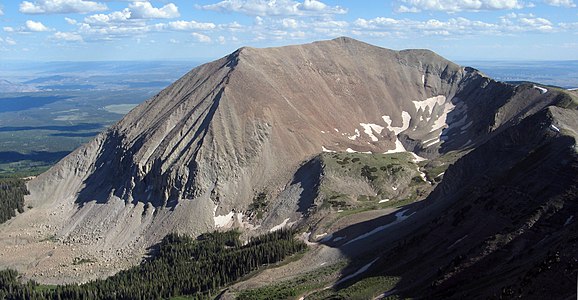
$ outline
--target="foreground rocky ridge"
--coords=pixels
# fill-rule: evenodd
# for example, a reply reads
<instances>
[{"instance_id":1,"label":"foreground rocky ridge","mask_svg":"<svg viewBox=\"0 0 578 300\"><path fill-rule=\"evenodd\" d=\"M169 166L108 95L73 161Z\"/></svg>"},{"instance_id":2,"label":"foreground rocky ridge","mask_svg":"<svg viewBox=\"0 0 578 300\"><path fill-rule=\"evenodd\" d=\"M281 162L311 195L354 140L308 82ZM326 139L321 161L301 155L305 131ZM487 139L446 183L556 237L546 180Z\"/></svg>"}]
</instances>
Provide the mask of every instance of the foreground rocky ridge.
<instances>
[{"instance_id":1,"label":"foreground rocky ridge","mask_svg":"<svg viewBox=\"0 0 578 300\"><path fill-rule=\"evenodd\" d=\"M321 152L350 152L393 153L407 151L432 160L454 152L464 153L490 141L550 105L566 101L561 91L528 85L515 86L494 81L474 69L461 67L425 50L391 51L347 38L296 46L264 49L242 48L227 57L198 67L150 100L134 109L120 122L78 149L47 172L29 183L31 194L26 203L33 208L0 227L0 265L18 268L30 277L49 283L75 282L110 274L137 262L148 247L173 231L195 235L218 228L239 227L261 232L291 224L305 223L326 195L318 190L323 169L314 159ZM459 175L477 171L449 171L430 199L453 194L457 188L477 179ZM262 194L268 208L258 214L251 206ZM360 182L353 190L379 196L378 189L363 188L368 183ZM71 262L78 257L92 260L89 264L75 265ZM25 248L29 255L21 257L20 250ZM470 178L462 183L452 178Z\"/></svg>"}]
</instances>

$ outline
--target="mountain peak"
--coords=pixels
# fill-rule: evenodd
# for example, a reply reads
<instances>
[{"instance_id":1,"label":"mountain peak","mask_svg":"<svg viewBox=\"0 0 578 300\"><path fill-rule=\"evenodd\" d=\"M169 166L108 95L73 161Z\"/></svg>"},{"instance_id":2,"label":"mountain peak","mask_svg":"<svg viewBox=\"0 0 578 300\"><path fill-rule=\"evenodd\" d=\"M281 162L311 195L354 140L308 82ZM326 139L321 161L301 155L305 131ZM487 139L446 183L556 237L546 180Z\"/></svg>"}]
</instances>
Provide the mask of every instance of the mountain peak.
<instances>
[{"instance_id":1,"label":"mountain peak","mask_svg":"<svg viewBox=\"0 0 578 300\"><path fill-rule=\"evenodd\" d=\"M513 101L514 87L496 82L464 69L428 50L395 51L370 45L347 37L340 38L307 44L263 49L244 47L223 58L197 67L157 95L135 108L118 123L62 160L53 168L30 182L28 203L35 208L26 219L16 219L9 226L44 229L37 234L44 236L58 235L60 239L72 241L90 255L102 255L99 251L126 249L124 258L117 256L115 251L105 254L117 260L130 259L170 232L198 234L216 229L223 218L245 228L258 228L265 231L287 220L297 221L307 217L307 211L317 204L314 178L303 175L304 164L322 152L365 153L381 154L402 152L434 159L445 153L474 146L522 112L535 111L540 105L524 110L525 102ZM251 219L251 203L264 194L270 209L260 220ZM540 94L536 89L527 89L519 97L542 97L541 105L547 103L553 93ZM498 109L507 105L514 107L503 111L496 117Z\"/></svg>"}]
</instances>

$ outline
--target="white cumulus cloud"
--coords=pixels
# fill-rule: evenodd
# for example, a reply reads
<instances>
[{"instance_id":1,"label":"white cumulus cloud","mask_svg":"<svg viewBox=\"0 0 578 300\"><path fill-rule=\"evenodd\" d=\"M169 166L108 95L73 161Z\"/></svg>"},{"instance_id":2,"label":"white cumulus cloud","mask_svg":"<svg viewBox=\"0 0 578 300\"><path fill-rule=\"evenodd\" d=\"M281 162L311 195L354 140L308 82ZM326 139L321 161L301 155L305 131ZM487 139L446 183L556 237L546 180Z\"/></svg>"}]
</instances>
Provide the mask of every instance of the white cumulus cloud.
<instances>
[{"instance_id":1,"label":"white cumulus cloud","mask_svg":"<svg viewBox=\"0 0 578 300\"><path fill-rule=\"evenodd\" d=\"M190 34L199 42L204 43L210 43L212 41L210 37L206 35L198 33L194 33Z\"/></svg>"},{"instance_id":2,"label":"white cumulus cloud","mask_svg":"<svg viewBox=\"0 0 578 300\"><path fill-rule=\"evenodd\" d=\"M400 4L397 9L398 12L409 12L432 11L440 11L451 12L468 11L499 10L520 9L524 7L524 5L521 1L515 0L400 0Z\"/></svg>"},{"instance_id":3,"label":"white cumulus cloud","mask_svg":"<svg viewBox=\"0 0 578 300\"><path fill-rule=\"evenodd\" d=\"M50 29L40 22L32 21L33 20L28 20L25 22L25 26L28 31L35 32L42 32L49 31Z\"/></svg>"},{"instance_id":4,"label":"white cumulus cloud","mask_svg":"<svg viewBox=\"0 0 578 300\"><path fill-rule=\"evenodd\" d=\"M290 18L286 18L282 20L282 24L284 26L282 27L289 28L295 29L299 27L298 22L294 19Z\"/></svg>"},{"instance_id":5,"label":"white cumulus cloud","mask_svg":"<svg viewBox=\"0 0 578 300\"><path fill-rule=\"evenodd\" d=\"M4 15L4 13L1 7L0 8L0 16Z\"/></svg>"},{"instance_id":6,"label":"white cumulus cloud","mask_svg":"<svg viewBox=\"0 0 578 300\"><path fill-rule=\"evenodd\" d=\"M65 16L65 20L68 24L72 25L76 25L78 22L76 20L66 17Z\"/></svg>"},{"instance_id":7,"label":"white cumulus cloud","mask_svg":"<svg viewBox=\"0 0 578 300\"><path fill-rule=\"evenodd\" d=\"M573 0L545 0L546 3L553 6L570 7L576 7L576 5Z\"/></svg>"},{"instance_id":8,"label":"white cumulus cloud","mask_svg":"<svg viewBox=\"0 0 578 300\"><path fill-rule=\"evenodd\" d=\"M83 42L83 40L82 36L76 33L70 32L56 32L53 36L55 39L70 42Z\"/></svg>"},{"instance_id":9,"label":"white cumulus cloud","mask_svg":"<svg viewBox=\"0 0 578 300\"><path fill-rule=\"evenodd\" d=\"M504 32L510 32L514 33L519 32L540 32L544 33L553 32L563 28L559 27L549 20L541 17L537 17L532 14L522 14L510 13L500 18L500 22L499 24Z\"/></svg>"},{"instance_id":10,"label":"white cumulus cloud","mask_svg":"<svg viewBox=\"0 0 578 300\"><path fill-rule=\"evenodd\" d=\"M216 28L216 25L213 23L204 23L193 21L174 21L168 23L168 27L173 30L185 31L200 30L211 30Z\"/></svg>"},{"instance_id":11,"label":"white cumulus cloud","mask_svg":"<svg viewBox=\"0 0 578 300\"><path fill-rule=\"evenodd\" d=\"M13 46L17 44L16 43L12 38L8 37L7 37L4 39L3 40L0 36L0 44L5 44L9 46Z\"/></svg>"},{"instance_id":12,"label":"white cumulus cloud","mask_svg":"<svg viewBox=\"0 0 578 300\"><path fill-rule=\"evenodd\" d=\"M319 1L313 0L305 0L302 5L302 6L304 10L321 11L325 10L327 7L327 5Z\"/></svg>"},{"instance_id":13,"label":"white cumulus cloud","mask_svg":"<svg viewBox=\"0 0 578 300\"><path fill-rule=\"evenodd\" d=\"M132 18L139 19L163 19L176 18L180 16L180 14L176 5L172 3L167 4L160 8L154 8L150 2L144 1L146 2L134 2L129 5L129 8L132 13Z\"/></svg>"},{"instance_id":14,"label":"white cumulus cloud","mask_svg":"<svg viewBox=\"0 0 578 300\"><path fill-rule=\"evenodd\" d=\"M85 13L108 10L108 8L105 4L97 2L80 0L38 0L33 2L23 1L20 5L19 12L27 14L53 14L76 13Z\"/></svg>"},{"instance_id":15,"label":"white cumulus cloud","mask_svg":"<svg viewBox=\"0 0 578 300\"><path fill-rule=\"evenodd\" d=\"M353 33L356 35L377 36L396 36L405 37L419 35L456 36L502 35L507 34L513 34L527 32L548 33L563 29L557 26L547 19L535 16L531 14L520 14L512 13L502 17L496 22L488 22L460 17L451 18L447 20L439 20L435 19L423 20L399 19L383 17L378 17L371 19L366 19L360 18L355 21Z\"/></svg>"},{"instance_id":16,"label":"white cumulus cloud","mask_svg":"<svg viewBox=\"0 0 578 300\"><path fill-rule=\"evenodd\" d=\"M124 11L119 11L113 12L109 14L97 14L89 16L84 18L84 23L95 25L93 24L106 25L112 23L126 22L131 16L131 12L127 10L122 10Z\"/></svg>"},{"instance_id":17,"label":"white cumulus cloud","mask_svg":"<svg viewBox=\"0 0 578 300\"><path fill-rule=\"evenodd\" d=\"M302 2L290 0L226 0L213 4L201 6L202 9L223 12L236 12L248 15L263 16L294 16L321 15L344 14L348 11L340 6L329 6L320 1L314 0L305 0Z\"/></svg>"}]
</instances>

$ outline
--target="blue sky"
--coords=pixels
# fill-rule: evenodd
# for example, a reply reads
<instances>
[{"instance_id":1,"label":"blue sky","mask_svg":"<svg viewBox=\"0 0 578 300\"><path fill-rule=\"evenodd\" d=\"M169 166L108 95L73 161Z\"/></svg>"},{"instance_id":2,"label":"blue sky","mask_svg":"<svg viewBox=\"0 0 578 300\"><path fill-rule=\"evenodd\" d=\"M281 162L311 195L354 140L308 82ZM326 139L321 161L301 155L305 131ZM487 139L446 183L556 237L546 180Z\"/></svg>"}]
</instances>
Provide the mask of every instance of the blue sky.
<instances>
[{"instance_id":1,"label":"blue sky","mask_svg":"<svg viewBox=\"0 0 578 300\"><path fill-rule=\"evenodd\" d=\"M428 48L452 60L578 60L578 0L350 0L225 0L221 1L161 0L157 1L83 0L0 0L0 59L48 61L77 60L188 60L204 61L223 56L242 46L265 47L302 43L342 36L347 36L390 49Z\"/></svg>"}]
</instances>

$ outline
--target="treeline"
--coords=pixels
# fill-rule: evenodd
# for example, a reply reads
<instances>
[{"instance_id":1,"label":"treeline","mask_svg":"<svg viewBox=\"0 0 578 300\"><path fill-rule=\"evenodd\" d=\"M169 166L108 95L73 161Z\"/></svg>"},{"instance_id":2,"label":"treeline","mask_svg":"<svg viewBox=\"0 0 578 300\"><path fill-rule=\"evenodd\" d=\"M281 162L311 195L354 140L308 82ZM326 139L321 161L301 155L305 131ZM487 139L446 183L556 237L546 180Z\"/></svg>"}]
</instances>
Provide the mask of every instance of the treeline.
<instances>
[{"instance_id":1,"label":"treeline","mask_svg":"<svg viewBox=\"0 0 578 300\"><path fill-rule=\"evenodd\" d=\"M0 271L0 299L165 299L186 294L191 299L206 299L212 297L222 287L259 268L264 265L281 261L287 256L305 249L305 244L293 238L295 232L287 230L281 230L252 239L247 245L241 245L238 231L218 232L205 234L196 239L175 234L167 235L156 248L156 252L151 259L106 279L93 281L82 285L64 285L49 289L43 288L33 282L19 283L17 272L10 270Z\"/></svg>"},{"instance_id":2,"label":"treeline","mask_svg":"<svg viewBox=\"0 0 578 300\"><path fill-rule=\"evenodd\" d=\"M17 178L0 178L0 224L5 222L16 215L16 211L20 213L24 212L24 196L29 194L25 184L24 180Z\"/></svg>"}]
</instances>

